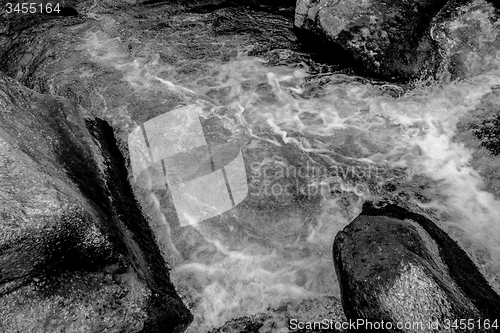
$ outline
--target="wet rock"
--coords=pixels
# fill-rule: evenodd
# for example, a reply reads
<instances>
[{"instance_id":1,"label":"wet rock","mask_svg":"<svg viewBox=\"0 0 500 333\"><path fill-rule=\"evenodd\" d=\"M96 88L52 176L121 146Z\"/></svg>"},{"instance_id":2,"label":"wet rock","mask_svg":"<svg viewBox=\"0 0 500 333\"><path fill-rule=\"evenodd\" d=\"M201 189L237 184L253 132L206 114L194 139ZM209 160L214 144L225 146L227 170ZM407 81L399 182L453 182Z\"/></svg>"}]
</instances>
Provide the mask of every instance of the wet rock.
<instances>
[{"instance_id":1,"label":"wet rock","mask_svg":"<svg viewBox=\"0 0 500 333\"><path fill-rule=\"evenodd\" d=\"M496 320L500 325L500 298L492 289L465 252L450 237L427 218L393 205L377 208L365 203L361 215L336 236L333 251L336 271L340 281L343 308L347 318L352 320L360 318L374 322L392 322L395 328L397 322L406 323L421 322L425 329L415 330L406 328L387 330L393 332L433 331L426 325L438 323L442 325L434 332L462 332L466 329L446 329L446 320L475 319L476 323L472 332L495 332L497 328L486 329L477 325L477 319L483 322L487 319L492 323Z\"/></svg>"},{"instance_id":2,"label":"wet rock","mask_svg":"<svg viewBox=\"0 0 500 333\"><path fill-rule=\"evenodd\" d=\"M455 137L456 141L464 143L466 147L473 152L471 164L474 169L479 171L484 181L486 190L500 199L500 160L498 157L500 153L500 88L494 88L491 93L487 94L481 99L481 103L474 110L463 117L457 125L457 133Z\"/></svg>"},{"instance_id":3,"label":"wet rock","mask_svg":"<svg viewBox=\"0 0 500 333\"><path fill-rule=\"evenodd\" d=\"M419 77L434 72L439 56L426 31L432 19L446 3L446 0L432 1L369 1L333 0L299 0L296 7L294 24L298 33L302 35L304 40L308 39L321 46L331 59L335 60L350 57L370 75L395 80Z\"/></svg>"},{"instance_id":4,"label":"wet rock","mask_svg":"<svg viewBox=\"0 0 500 333\"><path fill-rule=\"evenodd\" d=\"M471 141L471 137L475 138L481 147L488 151L491 155L496 156L500 155L500 96L499 98L500 88L497 87L493 89L491 93L485 95L482 99L480 104L476 107L474 111L464 117L459 124L459 133L458 138L464 141ZM470 144L471 148L478 149L477 145Z\"/></svg>"},{"instance_id":5,"label":"wet rock","mask_svg":"<svg viewBox=\"0 0 500 333\"><path fill-rule=\"evenodd\" d=\"M442 74L449 75L452 79L472 77L500 66L500 6L492 1L480 0L467 1L459 0L453 0L448 3L433 21L430 32L433 39L438 43L443 59L439 70Z\"/></svg>"},{"instance_id":6,"label":"wet rock","mask_svg":"<svg viewBox=\"0 0 500 333\"><path fill-rule=\"evenodd\" d=\"M251 316L242 317L229 321L223 326L217 329L212 330L211 333L274 333L278 332L309 333L313 333L322 332L327 333L346 332L347 322L342 310L340 303L335 297L319 297L315 300L306 300L299 302L291 302L282 305L274 309L270 309L264 313ZM344 328L341 327L344 322Z\"/></svg>"},{"instance_id":7,"label":"wet rock","mask_svg":"<svg viewBox=\"0 0 500 333\"><path fill-rule=\"evenodd\" d=\"M250 0L240 1L236 0L235 3L242 4L249 6L258 10L262 10L281 14L287 17L293 18L296 1L294 0Z\"/></svg>"},{"instance_id":8,"label":"wet rock","mask_svg":"<svg viewBox=\"0 0 500 333\"><path fill-rule=\"evenodd\" d=\"M123 82L124 68L118 69L116 65L138 58L146 57L146 62L153 61L151 57L157 57L158 66L174 66L175 71L155 70L154 76L174 80L192 72L192 83L208 76L213 81L214 74L208 73L211 67L201 63L194 66L191 62L215 60L227 61L234 58L241 49L251 49L250 53L265 58L274 58L275 62L288 63L293 62L297 66L303 62L312 62L303 53L288 51L297 45L291 21L283 16L236 6L224 6L208 13L191 11L186 4L168 3L144 4L133 6L118 5L114 2L98 3L90 10L93 1L82 1L75 4L80 15L76 17L50 18L10 16L0 21L0 70L24 85L39 92L66 97L76 102L94 114L102 114L102 97L108 99L107 93L120 94L131 100L126 102L129 109L136 108L143 110L152 109L153 106L137 106L137 100L142 98L128 82ZM186 97L171 90L162 89L161 93L171 109L185 102ZM128 36L117 49L114 43L94 44L94 32L97 39ZM110 63L100 56L100 52L112 52L114 60ZM122 99L113 97L113 101L106 101L109 108L113 110ZM206 94L217 101L224 92L212 92ZM159 103L157 97L147 97L146 103L164 105ZM108 49L108 45L112 48L107 51L101 50L95 53L89 49ZM66 71L71 66L75 71ZM143 119L133 119L143 123ZM107 8L112 5L113 11Z\"/></svg>"},{"instance_id":9,"label":"wet rock","mask_svg":"<svg viewBox=\"0 0 500 333\"><path fill-rule=\"evenodd\" d=\"M0 298L0 313L2 320L0 326L1 332L139 332L144 329L144 324L148 316L146 311L148 298L151 298L151 290L133 273L111 274L91 272L75 272L70 274L66 273L57 278L42 279L37 282L33 281L5 295Z\"/></svg>"},{"instance_id":10,"label":"wet rock","mask_svg":"<svg viewBox=\"0 0 500 333\"><path fill-rule=\"evenodd\" d=\"M480 121L480 123L473 125L474 130L474 134L477 138L481 140L482 146L490 151L494 155L500 155L500 115L497 114Z\"/></svg>"},{"instance_id":11,"label":"wet rock","mask_svg":"<svg viewBox=\"0 0 500 333\"><path fill-rule=\"evenodd\" d=\"M199 13L208 13L223 8L234 7L232 8L244 7L281 14L286 16L293 17L295 5L295 0L207 0L191 0L187 1L183 0L171 0L167 2L171 5L178 5L184 10ZM144 1L137 1L144 5L152 5L165 3L165 1L159 0L146 0Z\"/></svg>"},{"instance_id":12,"label":"wet rock","mask_svg":"<svg viewBox=\"0 0 500 333\"><path fill-rule=\"evenodd\" d=\"M5 5L5 9L0 14L0 36L4 35L15 34L30 27L47 22L57 22L69 18L67 22L71 22L71 19L79 20L79 9L87 9L91 7L90 1L56 0L34 0L28 3L28 12L23 12L22 7L16 7L17 3L22 4L22 2L14 1L7 1L4 3L11 3L13 7ZM0 43L3 41L0 38ZM1 28L7 28L5 30ZM31 9L29 6L31 4Z\"/></svg>"},{"instance_id":13,"label":"wet rock","mask_svg":"<svg viewBox=\"0 0 500 333\"><path fill-rule=\"evenodd\" d=\"M298 32L307 37L314 36L317 44L323 43L322 46L332 59L350 57L370 75L392 80L401 80L424 77L437 73L454 78L471 77L499 66L497 54L500 47L500 36L499 6L497 2L484 0L466 1L462 0L440 1L400 1L388 3L384 1L364 2L328 0L314 1L302 0L297 2L294 24Z\"/></svg>"},{"instance_id":14,"label":"wet rock","mask_svg":"<svg viewBox=\"0 0 500 333\"><path fill-rule=\"evenodd\" d=\"M137 204L129 184L125 161L118 148L111 127L100 119L81 115L78 107L66 100L40 95L19 85L0 72L0 307L2 332L36 331L41 332L99 332L105 330L111 332L173 332L176 327L185 327L192 318L177 295L169 279L169 274L151 231Z\"/></svg>"}]
</instances>

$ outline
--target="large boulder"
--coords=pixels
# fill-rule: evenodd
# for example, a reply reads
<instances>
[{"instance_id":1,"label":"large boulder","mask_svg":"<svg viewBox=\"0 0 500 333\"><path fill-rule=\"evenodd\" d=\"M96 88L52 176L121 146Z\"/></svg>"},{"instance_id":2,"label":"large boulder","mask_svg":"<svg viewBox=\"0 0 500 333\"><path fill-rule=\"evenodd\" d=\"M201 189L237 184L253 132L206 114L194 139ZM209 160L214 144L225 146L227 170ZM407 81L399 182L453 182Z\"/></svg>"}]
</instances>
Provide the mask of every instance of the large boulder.
<instances>
[{"instance_id":1,"label":"large boulder","mask_svg":"<svg viewBox=\"0 0 500 333\"><path fill-rule=\"evenodd\" d=\"M484 0L398 1L304 0L297 0L294 25L298 33L307 37L313 37L313 42L324 49L330 59L337 62L339 58L350 58L369 75L390 80L400 80L417 79L438 74L455 78L470 77L499 67L500 31L499 2Z\"/></svg>"},{"instance_id":2,"label":"large boulder","mask_svg":"<svg viewBox=\"0 0 500 333\"><path fill-rule=\"evenodd\" d=\"M414 332L418 331L451 332L473 331L478 332L496 332L500 321L500 298L492 289L465 252L443 231L427 218L393 205L388 205L382 208L376 208L369 204L365 204L362 213L342 231L336 236L333 248L335 266L341 289L342 302L346 318L353 320L362 319L380 324L384 320L387 332ZM412 327L401 327L397 330L397 323L423 323L423 330ZM461 319L465 319L468 327L460 329ZM456 319L458 328L451 327ZM484 325L487 321L490 325Z\"/></svg>"},{"instance_id":3,"label":"large boulder","mask_svg":"<svg viewBox=\"0 0 500 333\"><path fill-rule=\"evenodd\" d=\"M438 44L442 60L438 71L453 78L464 78L471 77L500 67L500 3L491 1L481 0L464 1L460 0L452 0L446 5L438 16L432 21L430 32L431 36Z\"/></svg>"},{"instance_id":4,"label":"large boulder","mask_svg":"<svg viewBox=\"0 0 500 333\"><path fill-rule=\"evenodd\" d=\"M112 129L105 121L89 116L81 116L78 106L65 100L41 95L19 85L0 72L0 314L0 332L173 332L187 326L192 317L170 283L168 270L161 255L147 221L142 214L129 184L126 163L117 146Z\"/></svg>"},{"instance_id":5,"label":"large boulder","mask_svg":"<svg viewBox=\"0 0 500 333\"><path fill-rule=\"evenodd\" d=\"M389 79L404 79L418 77L435 71L435 65L439 56L429 36L426 32L432 19L446 3L446 0L431 1L402 0L392 1L379 0L367 1L343 0L298 0L296 5L294 25L298 33L309 37L313 36L319 46L319 40L325 41L322 45L329 54L330 58L335 61L343 57L350 57L370 75L380 76Z\"/></svg>"}]
</instances>

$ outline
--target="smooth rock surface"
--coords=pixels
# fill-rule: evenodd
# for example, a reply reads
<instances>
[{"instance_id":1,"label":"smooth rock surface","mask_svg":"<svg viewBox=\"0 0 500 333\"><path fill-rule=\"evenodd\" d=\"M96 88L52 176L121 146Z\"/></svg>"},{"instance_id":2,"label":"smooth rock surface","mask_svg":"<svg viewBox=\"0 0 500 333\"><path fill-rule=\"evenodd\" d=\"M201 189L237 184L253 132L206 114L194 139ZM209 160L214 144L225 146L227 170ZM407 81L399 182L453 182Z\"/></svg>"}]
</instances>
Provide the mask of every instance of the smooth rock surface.
<instances>
[{"instance_id":1,"label":"smooth rock surface","mask_svg":"<svg viewBox=\"0 0 500 333\"><path fill-rule=\"evenodd\" d=\"M147 222L141 213L128 182L125 162L117 147L112 128L105 121L89 116L83 117L76 105L63 99L40 95L18 84L0 72L0 312L2 319L0 326L2 332L151 332L172 332L188 324L192 317L180 300L169 280L169 274Z\"/></svg>"},{"instance_id":2,"label":"smooth rock surface","mask_svg":"<svg viewBox=\"0 0 500 333\"><path fill-rule=\"evenodd\" d=\"M362 213L341 232L337 234L333 248L335 266L341 287L342 304L347 318L353 320L361 318L375 322L390 321L395 326L397 322L415 323L420 322L426 325L437 322L446 326L446 320L469 318L476 320L500 320L500 298L492 289L467 255L449 236L428 219L396 206L389 205L383 208L375 208L369 204L365 204ZM495 328L487 329L475 327L474 332L496 332ZM466 330L445 330L443 325L436 332L461 332ZM394 330L387 331L396 332L415 332L410 329ZM414 331L430 331L428 327Z\"/></svg>"}]
</instances>

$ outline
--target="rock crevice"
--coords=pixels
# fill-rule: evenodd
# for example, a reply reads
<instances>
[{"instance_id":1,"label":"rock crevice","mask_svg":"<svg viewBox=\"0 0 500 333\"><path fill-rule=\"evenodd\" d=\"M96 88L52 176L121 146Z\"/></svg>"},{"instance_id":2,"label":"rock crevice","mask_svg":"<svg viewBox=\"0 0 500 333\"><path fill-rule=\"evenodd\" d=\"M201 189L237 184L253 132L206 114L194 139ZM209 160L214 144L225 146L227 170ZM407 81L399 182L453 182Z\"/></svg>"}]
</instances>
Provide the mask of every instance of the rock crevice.
<instances>
[{"instance_id":1,"label":"rock crevice","mask_svg":"<svg viewBox=\"0 0 500 333\"><path fill-rule=\"evenodd\" d=\"M0 325L2 332L28 331L52 332L62 328L68 332L79 332L85 326L87 332L105 331L110 332L173 332L186 326L193 318L178 296L169 278L168 270L146 219L143 215L129 183L125 160L117 146L112 127L103 120L90 116L82 116L76 105L63 99L40 95L21 86L0 73L0 190L2 205L0 220L0 293L0 311L3 319Z\"/></svg>"}]
</instances>

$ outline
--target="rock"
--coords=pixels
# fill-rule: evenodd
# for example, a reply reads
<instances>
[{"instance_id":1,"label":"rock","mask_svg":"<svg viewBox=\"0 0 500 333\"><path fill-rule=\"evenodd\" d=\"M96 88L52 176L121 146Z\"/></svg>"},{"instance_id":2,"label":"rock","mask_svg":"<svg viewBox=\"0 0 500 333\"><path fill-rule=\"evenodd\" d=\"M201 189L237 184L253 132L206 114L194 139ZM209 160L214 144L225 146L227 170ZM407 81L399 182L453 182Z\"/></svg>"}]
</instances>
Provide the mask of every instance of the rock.
<instances>
[{"instance_id":1,"label":"rock","mask_svg":"<svg viewBox=\"0 0 500 333\"><path fill-rule=\"evenodd\" d=\"M40 95L12 81L0 72L0 312L2 319L0 326L1 332L103 332L173 332L186 326L193 319L170 283L168 271L146 220L142 214L129 184L125 161L118 148L111 127L100 119L81 115L78 106L63 99Z\"/></svg>"},{"instance_id":2,"label":"rock","mask_svg":"<svg viewBox=\"0 0 500 333\"><path fill-rule=\"evenodd\" d=\"M182 6L184 10L200 13L204 13L211 12L218 9L229 7L248 7L253 9L281 14L286 16L293 17L295 5L295 0L188 0L190 1L182 0L173 0L168 3ZM136 2L146 5L151 5L165 3L161 0L140 0Z\"/></svg>"},{"instance_id":3,"label":"rock","mask_svg":"<svg viewBox=\"0 0 500 333\"><path fill-rule=\"evenodd\" d=\"M193 67L188 61L215 59L232 59L241 47L252 47L251 53L264 58L281 58L281 63L293 61L295 65L305 62L312 62L300 52L287 51L296 47L297 42L290 19L278 15L224 2L213 1L214 8L195 8L196 1L185 1L182 5L175 2L156 4L127 5L122 0L120 8L116 2L110 0L105 3L90 1L80 1L74 5L80 14L76 17L62 17L10 15L3 20L0 12L0 69L8 76L36 91L65 97L78 103L88 111L101 113L102 109L92 111L92 107L103 102L95 93L111 83L118 89L127 86L128 90L123 94L134 102L138 98L132 94L130 86L118 79L125 73L116 67L116 58L110 63L102 63L103 58L94 58L88 48L106 48L111 44L93 45L91 41L94 29L99 36L128 36L117 50L120 62L149 54L154 57L159 56L158 66L177 66L182 73L193 72L193 78L208 75L203 66ZM184 97L163 89L162 93L172 109L183 102ZM99 73L81 77L80 70ZM106 100L110 87L101 92ZM148 104L154 104L155 99L147 98ZM75 71L65 71L69 66L75 67ZM112 108L118 102L113 96ZM127 102L132 109L136 103ZM168 75L160 71L154 75ZM211 2L198 2L208 6ZM140 106L141 110L152 108ZM89 7L95 5L89 13ZM187 22L196 22L195 26Z\"/></svg>"},{"instance_id":4,"label":"rock","mask_svg":"<svg viewBox=\"0 0 500 333\"><path fill-rule=\"evenodd\" d=\"M496 69L500 64L498 57L500 46L500 19L498 2L485 0L413 1L400 1L388 3L383 1L361 2L342 0L299 0L296 7L294 25L301 35L317 37L314 43L319 43L318 38L326 43L331 58L350 57L370 75L391 80L403 80L421 78L438 73L453 79L471 77L492 69Z\"/></svg>"},{"instance_id":5,"label":"rock","mask_svg":"<svg viewBox=\"0 0 500 333\"><path fill-rule=\"evenodd\" d=\"M0 326L1 332L139 332L144 331L144 324L148 317L146 309L148 300L151 296L151 290L133 273L107 274L92 272L75 272L70 274L65 273L56 278L42 279L37 282L33 281L5 295L0 298L0 313L2 320Z\"/></svg>"},{"instance_id":6,"label":"rock","mask_svg":"<svg viewBox=\"0 0 500 333\"><path fill-rule=\"evenodd\" d=\"M319 332L328 333L346 332L347 322L342 310L340 303L335 297L319 297L315 300L307 300L296 302L291 302L282 305L274 309L270 309L264 313L260 313L252 316L241 317L227 322L222 327L212 330L211 333L274 333L278 332L311 333L315 333ZM341 327L344 322L344 328Z\"/></svg>"},{"instance_id":7,"label":"rock","mask_svg":"<svg viewBox=\"0 0 500 333\"><path fill-rule=\"evenodd\" d=\"M433 1L429 0L423 1L406 0L390 1L318 0L298 0L295 12L294 25L298 33L303 36L305 40L314 37L314 43L320 44L318 40L327 42L320 47L325 47L331 59L336 61L340 58L350 57L370 75L392 80L402 80L412 78L417 78L433 73L439 58L431 39L426 32L432 19L446 3L446 0Z\"/></svg>"},{"instance_id":8,"label":"rock","mask_svg":"<svg viewBox=\"0 0 500 333\"><path fill-rule=\"evenodd\" d=\"M443 59L439 71L445 75L449 75L452 79L472 77L490 70L500 68L500 5L492 1L480 0L465 1L461 0L453 0L448 3L433 21L430 32L432 37L438 44Z\"/></svg>"},{"instance_id":9,"label":"rock","mask_svg":"<svg viewBox=\"0 0 500 333\"><path fill-rule=\"evenodd\" d=\"M474 319L476 323L472 332L497 332L496 328L485 329L477 326L477 320L500 323L500 298L492 289L465 252L444 232L431 221L423 216L409 212L402 208L391 205L377 209L370 204L365 204L362 213L342 231L337 234L333 248L335 267L340 284L343 308L347 318L353 320L360 318L375 322L391 322L395 327L388 332L403 332L432 331L427 325L438 322L446 326L446 320ZM397 323L422 323L425 329L415 330L407 328L395 329ZM466 330L447 330L442 325L436 332L461 332Z\"/></svg>"},{"instance_id":10,"label":"rock","mask_svg":"<svg viewBox=\"0 0 500 333\"><path fill-rule=\"evenodd\" d=\"M473 152L471 163L472 167L480 172L485 184L485 190L493 194L500 200L500 160L498 157L500 153L500 87L497 87L483 97L480 104L474 110L463 117L457 125L457 131L456 138L457 142L463 142L467 148Z\"/></svg>"},{"instance_id":11,"label":"rock","mask_svg":"<svg viewBox=\"0 0 500 333\"><path fill-rule=\"evenodd\" d=\"M500 114L496 114L481 120L480 123L473 125L474 131L474 135L480 140L483 147L489 150L494 156L500 155Z\"/></svg>"}]
</instances>

